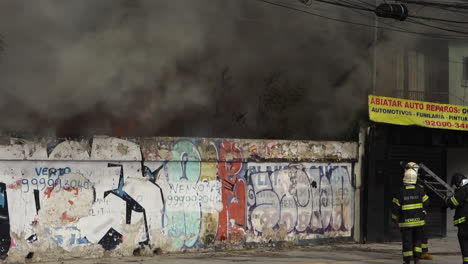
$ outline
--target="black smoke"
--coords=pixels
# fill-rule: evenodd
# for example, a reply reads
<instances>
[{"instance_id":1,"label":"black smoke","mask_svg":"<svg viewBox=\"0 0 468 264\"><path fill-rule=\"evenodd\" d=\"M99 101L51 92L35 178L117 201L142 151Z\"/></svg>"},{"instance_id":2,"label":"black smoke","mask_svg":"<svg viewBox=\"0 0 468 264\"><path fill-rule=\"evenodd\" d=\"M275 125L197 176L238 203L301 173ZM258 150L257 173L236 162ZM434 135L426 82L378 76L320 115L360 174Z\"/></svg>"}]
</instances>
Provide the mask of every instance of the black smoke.
<instances>
[{"instance_id":1,"label":"black smoke","mask_svg":"<svg viewBox=\"0 0 468 264\"><path fill-rule=\"evenodd\" d=\"M37 1L15 0L1 0L0 5L0 32L5 43L0 62L0 127L3 133L26 133L38 135L85 136L96 134L115 134L115 127L125 127L127 123L139 124L117 134L128 136L184 136L313 139L345 139L349 130L362 115L366 105L366 96L372 83L372 47L373 31L273 6L254 0L79 0L45 0ZM309 9L346 19L354 16L347 10L321 5L312 5ZM303 7L300 1L282 1L294 6Z\"/></svg>"}]
</instances>

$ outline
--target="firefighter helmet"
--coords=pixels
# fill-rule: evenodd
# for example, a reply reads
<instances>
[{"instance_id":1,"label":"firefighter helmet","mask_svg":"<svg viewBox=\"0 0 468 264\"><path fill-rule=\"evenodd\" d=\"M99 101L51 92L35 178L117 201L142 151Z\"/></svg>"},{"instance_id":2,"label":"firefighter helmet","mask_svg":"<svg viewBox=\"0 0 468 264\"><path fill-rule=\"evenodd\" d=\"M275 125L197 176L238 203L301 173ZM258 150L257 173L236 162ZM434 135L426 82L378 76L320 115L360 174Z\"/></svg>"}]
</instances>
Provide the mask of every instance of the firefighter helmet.
<instances>
[{"instance_id":1,"label":"firefighter helmet","mask_svg":"<svg viewBox=\"0 0 468 264\"><path fill-rule=\"evenodd\" d=\"M463 174L459 173L455 173L452 177L451 182L452 187L453 185L457 187L457 188L463 186L463 181L467 179L466 178Z\"/></svg>"},{"instance_id":2,"label":"firefighter helmet","mask_svg":"<svg viewBox=\"0 0 468 264\"><path fill-rule=\"evenodd\" d=\"M416 170L411 169L407 169L404 174L403 181L404 184L408 184L412 185L416 184L417 180L417 174Z\"/></svg>"},{"instance_id":3,"label":"firefighter helmet","mask_svg":"<svg viewBox=\"0 0 468 264\"><path fill-rule=\"evenodd\" d=\"M418 173L419 167L419 165L417 163L413 162L408 162L405 167L405 171L410 169L416 171L414 172Z\"/></svg>"}]
</instances>

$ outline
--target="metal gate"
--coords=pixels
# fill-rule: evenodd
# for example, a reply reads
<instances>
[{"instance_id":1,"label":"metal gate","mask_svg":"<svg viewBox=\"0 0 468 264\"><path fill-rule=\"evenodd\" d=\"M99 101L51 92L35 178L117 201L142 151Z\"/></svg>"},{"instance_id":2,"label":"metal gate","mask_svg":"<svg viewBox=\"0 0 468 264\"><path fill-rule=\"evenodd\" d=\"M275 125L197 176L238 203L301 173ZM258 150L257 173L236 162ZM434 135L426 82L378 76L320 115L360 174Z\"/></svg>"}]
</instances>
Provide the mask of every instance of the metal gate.
<instances>
[{"instance_id":1,"label":"metal gate","mask_svg":"<svg viewBox=\"0 0 468 264\"><path fill-rule=\"evenodd\" d=\"M379 242L400 240L400 233L398 228L391 220L391 204L394 193L402 186L403 170L399 161L423 163L444 180L446 179L446 152L444 146L434 146L430 141L432 136L430 129L421 129L409 127L381 125L376 125L371 129L367 147L368 167L366 179L365 202L364 207L367 213L365 220L365 233L366 241ZM426 229L429 237L442 237L446 235L446 212L443 208L443 201L431 191L427 190L430 200L430 206L428 214Z\"/></svg>"},{"instance_id":2,"label":"metal gate","mask_svg":"<svg viewBox=\"0 0 468 264\"><path fill-rule=\"evenodd\" d=\"M387 166L384 170L388 171L388 184L385 193L385 202L386 233L389 240L400 240L400 233L398 228L395 224L391 223L391 218L390 214L391 202L393 195L402 185L403 170L398 162L403 161L414 161L425 164L435 173L444 180L446 180L445 165L445 151L442 147L420 146L416 147L412 146L390 146L388 158ZM443 201L431 191L426 189L430 199L430 204L426 221L426 231L429 237L441 237L446 235L446 212L442 211L443 205Z\"/></svg>"}]
</instances>

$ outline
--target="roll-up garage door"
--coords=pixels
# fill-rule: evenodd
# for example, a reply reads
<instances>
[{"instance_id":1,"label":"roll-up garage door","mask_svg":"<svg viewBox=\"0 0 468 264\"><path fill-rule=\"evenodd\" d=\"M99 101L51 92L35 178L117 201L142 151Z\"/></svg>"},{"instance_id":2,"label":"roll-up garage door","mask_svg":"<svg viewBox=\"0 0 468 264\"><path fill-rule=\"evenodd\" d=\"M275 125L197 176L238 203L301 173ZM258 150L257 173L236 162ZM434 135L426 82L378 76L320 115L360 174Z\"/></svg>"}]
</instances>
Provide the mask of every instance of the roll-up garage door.
<instances>
[{"instance_id":1,"label":"roll-up garage door","mask_svg":"<svg viewBox=\"0 0 468 264\"><path fill-rule=\"evenodd\" d=\"M385 178L385 226L385 236L387 241L391 241L400 240L400 233L398 227L391 222L391 202L393 195L402 184L403 170L399 163L401 161L413 161L424 164L443 179L446 180L445 157L445 152L443 148L430 146L414 146L390 145L388 149L388 160L379 162L382 169L382 173ZM442 210L444 202L429 190L426 190L430 198L430 207L428 213L426 228L429 237L441 237L446 235L446 211Z\"/></svg>"}]
</instances>

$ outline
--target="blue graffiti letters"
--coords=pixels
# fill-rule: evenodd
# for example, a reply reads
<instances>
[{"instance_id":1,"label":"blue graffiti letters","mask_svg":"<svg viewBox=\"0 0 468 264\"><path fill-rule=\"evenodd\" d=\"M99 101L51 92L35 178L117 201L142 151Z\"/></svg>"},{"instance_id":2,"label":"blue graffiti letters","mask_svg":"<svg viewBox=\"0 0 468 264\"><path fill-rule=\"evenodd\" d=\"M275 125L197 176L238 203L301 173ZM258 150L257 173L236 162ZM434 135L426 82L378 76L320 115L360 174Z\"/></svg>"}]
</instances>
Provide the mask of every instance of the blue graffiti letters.
<instances>
[{"instance_id":1,"label":"blue graffiti letters","mask_svg":"<svg viewBox=\"0 0 468 264\"><path fill-rule=\"evenodd\" d=\"M71 173L71 168L67 167L63 168L55 168L41 167L37 167L39 168L35 168L36 175L39 176L43 175L44 176L62 176Z\"/></svg>"}]
</instances>

